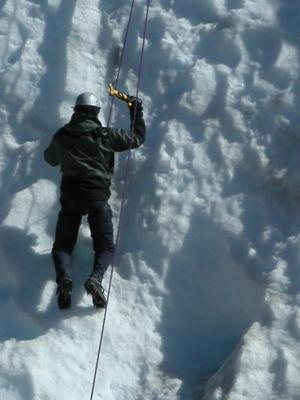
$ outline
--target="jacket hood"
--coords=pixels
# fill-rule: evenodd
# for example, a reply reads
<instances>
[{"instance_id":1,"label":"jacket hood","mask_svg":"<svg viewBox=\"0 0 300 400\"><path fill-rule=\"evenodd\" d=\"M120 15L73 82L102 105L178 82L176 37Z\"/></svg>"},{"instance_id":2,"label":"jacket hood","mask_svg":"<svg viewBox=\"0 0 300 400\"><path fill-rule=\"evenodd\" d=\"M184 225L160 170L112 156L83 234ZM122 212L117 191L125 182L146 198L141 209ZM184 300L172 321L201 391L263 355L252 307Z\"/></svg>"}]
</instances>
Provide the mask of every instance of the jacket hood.
<instances>
[{"instance_id":1,"label":"jacket hood","mask_svg":"<svg viewBox=\"0 0 300 400\"><path fill-rule=\"evenodd\" d=\"M72 116L70 122L63 127L70 133L74 135L81 135L94 130L101 127L102 126L100 122L97 118L97 117L92 116L89 114L75 112Z\"/></svg>"}]
</instances>

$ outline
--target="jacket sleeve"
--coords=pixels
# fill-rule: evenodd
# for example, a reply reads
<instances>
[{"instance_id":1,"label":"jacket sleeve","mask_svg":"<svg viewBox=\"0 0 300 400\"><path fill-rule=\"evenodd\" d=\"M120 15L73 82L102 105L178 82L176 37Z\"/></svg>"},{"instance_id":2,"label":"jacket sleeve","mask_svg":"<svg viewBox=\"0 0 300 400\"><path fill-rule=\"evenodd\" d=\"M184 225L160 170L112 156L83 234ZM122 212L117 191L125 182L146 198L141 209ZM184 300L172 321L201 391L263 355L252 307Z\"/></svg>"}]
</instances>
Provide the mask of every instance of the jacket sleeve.
<instances>
[{"instance_id":1,"label":"jacket sleeve","mask_svg":"<svg viewBox=\"0 0 300 400\"><path fill-rule=\"evenodd\" d=\"M52 166L56 166L59 165L59 162L56 149L56 135L54 135L51 142L44 152L44 158L46 162Z\"/></svg>"},{"instance_id":2,"label":"jacket sleeve","mask_svg":"<svg viewBox=\"0 0 300 400\"><path fill-rule=\"evenodd\" d=\"M116 128L108 128L108 136L110 144L112 150L116 152L120 152L128 150L137 148L143 144L145 140L146 129L145 124L143 117L143 113L137 113L134 128L131 127L131 132Z\"/></svg>"}]
</instances>

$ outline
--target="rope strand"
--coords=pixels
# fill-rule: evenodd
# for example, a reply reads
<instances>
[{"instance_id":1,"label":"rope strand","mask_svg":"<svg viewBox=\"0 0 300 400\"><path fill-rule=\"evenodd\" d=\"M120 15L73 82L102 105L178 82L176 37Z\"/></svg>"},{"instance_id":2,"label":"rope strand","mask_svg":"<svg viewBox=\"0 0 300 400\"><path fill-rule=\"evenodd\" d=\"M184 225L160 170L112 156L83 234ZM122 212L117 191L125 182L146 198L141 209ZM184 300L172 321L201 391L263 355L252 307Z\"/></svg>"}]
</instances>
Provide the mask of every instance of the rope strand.
<instances>
[{"instance_id":1,"label":"rope strand","mask_svg":"<svg viewBox=\"0 0 300 400\"><path fill-rule=\"evenodd\" d=\"M99 343L96 362L95 367L92 386L90 397L90 400L93 400L98 369L103 339L105 325L106 319L107 311L111 281L111 276L110 278L109 289L108 293L107 302L107 306L105 309L102 325ZM121 69L125 52L127 42L128 34L131 23L135 0L132 0L130 11L127 24L125 31L121 55L118 66L117 76L115 82L116 85L119 81L120 73ZM107 126L111 125L110 124L114 102L114 97L112 97L107 122ZM113 264L114 262L114 256L113 258Z\"/></svg>"},{"instance_id":2,"label":"rope strand","mask_svg":"<svg viewBox=\"0 0 300 400\"><path fill-rule=\"evenodd\" d=\"M132 0L129 16L125 32L122 49L118 67L117 76L115 80L115 85L114 85L116 88L119 80L121 69L122 63L123 65L123 60L125 52L129 30L131 23L135 0ZM111 125L110 124L112 113L113 106L114 104L115 98L113 95L112 98L107 122L107 126Z\"/></svg>"},{"instance_id":3,"label":"rope strand","mask_svg":"<svg viewBox=\"0 0 300 400\"><path fill-rule=\"evenodd\" d=\"M129 181L129 172L131 160L131 153L137 110L137 102L136 100L135 105L130 138L130 146L125 171L123 189L121 199L121 205L119 214L115 248L111 268L107 298L107 305L105 309L104 314L96 362L90 400L93 400L94 393L100 357L104 334L106 320L109 301L111 290L114 269L117 250L119 243L120 233L126 194ZM136 99L138 97L141 79L144 52L146 37L150 4L150 0L147 0L147 6L144 27L142 47L140 55L138 74L138 78L136 94ZM119 79L126 44L128 35L129 28L131 23L134 1L132 0L131 8L126 30L123 47L118 70L116 82L117 83ZM109 126L114 102L114 98L112 98L107 126Z\"/></svg>"}]
</instances>

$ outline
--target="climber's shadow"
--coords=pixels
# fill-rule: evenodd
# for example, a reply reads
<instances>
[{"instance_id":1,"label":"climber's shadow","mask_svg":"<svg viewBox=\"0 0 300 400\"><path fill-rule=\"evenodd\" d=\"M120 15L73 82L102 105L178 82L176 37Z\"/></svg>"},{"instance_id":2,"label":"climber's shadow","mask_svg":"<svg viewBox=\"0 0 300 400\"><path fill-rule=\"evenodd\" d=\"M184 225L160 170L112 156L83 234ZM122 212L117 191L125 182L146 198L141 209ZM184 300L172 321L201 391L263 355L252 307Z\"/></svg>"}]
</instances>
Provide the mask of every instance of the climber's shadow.
<instances>
[{"instance_id":1,"label":"climber's shadow","mask_svg":"<svg viewBox=\"0 0 300 400\"><path fill-rule=\"evenodd\" d=\"M34 250L36 235L30 234L25 234L23 230L13 227L3 226L0 230L0 271L1 275L0 288L0 316L2 323L0 329L0 342L13 338L21 340L30 340L43 334L50 329L60 324L62 320L81 315L89 315L98 311L91 306L79 306L78 304L84 295L83 287L78 287L74 292L73 307L69 310L59 311L56 302L56 287L50 254L38 254ZM84 271L79 272L73 277L83 279Z\"/></svg>"}]
</instances>

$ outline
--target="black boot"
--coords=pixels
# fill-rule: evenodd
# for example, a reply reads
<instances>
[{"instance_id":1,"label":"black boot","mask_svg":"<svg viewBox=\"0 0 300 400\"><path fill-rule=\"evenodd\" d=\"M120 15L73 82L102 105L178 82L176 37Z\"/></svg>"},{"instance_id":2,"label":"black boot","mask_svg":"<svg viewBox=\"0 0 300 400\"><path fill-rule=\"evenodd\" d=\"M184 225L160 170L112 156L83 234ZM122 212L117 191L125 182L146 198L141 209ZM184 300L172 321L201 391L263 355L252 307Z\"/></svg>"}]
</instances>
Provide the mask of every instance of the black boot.
<instances>
[{"instance_id":1,"label":"black boot","mask_svg":"<svg viewBox=\"0 0 300 400\"><path fill-rule=\"evenodd\" d=\"M86 290L87 294L92 296L93 303L95 307L100 308L105 308L107 304L107 300L104 294L104 289L101 284L96 278L92 277L91 277L89 278L88 278L84 285Z\"/></svg>"},{"instance_id":2,"label":"black boot","mask_svg":"<svg viewBox=\"0 0 300 400\"><path fill-rule=\"evenodd\" d=\"M71 306L71 297L72 289L73 285L72 280L68 274L65 274L59 279L57 291L57 299L58 305L60 309L69 309Z\"/></svg>"}]
</instances>

